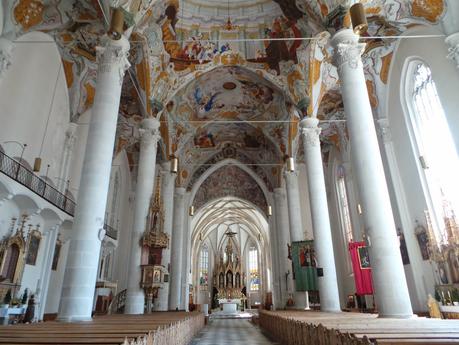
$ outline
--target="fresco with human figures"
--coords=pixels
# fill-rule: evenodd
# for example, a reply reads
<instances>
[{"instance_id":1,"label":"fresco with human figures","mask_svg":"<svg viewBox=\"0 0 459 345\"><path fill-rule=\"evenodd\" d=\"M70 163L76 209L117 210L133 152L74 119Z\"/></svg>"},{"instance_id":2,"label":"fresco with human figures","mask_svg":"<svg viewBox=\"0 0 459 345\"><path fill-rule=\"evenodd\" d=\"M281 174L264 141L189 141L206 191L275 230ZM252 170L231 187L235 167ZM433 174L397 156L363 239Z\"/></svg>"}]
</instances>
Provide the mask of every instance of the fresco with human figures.
<instances>
[{"instance_id":1,"label":"fresco with human figures","mask_svg":"<svg viewBox=\"0 0 459 345\"><path fill-rule=\"evenodd\" d=\"M219 169L214 172L203 182L195 196L193 204L197 210L207 202L223 197L231 196L252 202L255 205L260 208L261 212L266 212L267 208L267 204L266 199L262 190L249 174L237 166L231 165Z\"/></svg>"}]
</instances>

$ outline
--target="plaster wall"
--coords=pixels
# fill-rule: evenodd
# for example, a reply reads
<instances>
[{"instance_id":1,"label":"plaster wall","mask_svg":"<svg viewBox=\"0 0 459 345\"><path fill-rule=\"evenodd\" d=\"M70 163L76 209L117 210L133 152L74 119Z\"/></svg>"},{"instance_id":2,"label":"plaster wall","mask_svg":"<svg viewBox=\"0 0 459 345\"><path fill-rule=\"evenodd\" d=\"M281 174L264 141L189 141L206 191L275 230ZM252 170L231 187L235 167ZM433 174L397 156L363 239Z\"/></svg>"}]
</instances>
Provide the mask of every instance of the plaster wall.
<instances>
[{"instance_id":1,"label":"plaster wall","mask_svg":"<svg viewBox=\"0 0 459 345\"><path fill-rule=\"evenodd\" d=\"M56 177L58 177L65 140L65 131L70 120L67 86L59 52L52 38L46 34L37 32L32 32L24 35L18 39L13 52L12 63L0 84L0 120L2 124L0 128L0 141L7 154L14 157L20 157L22 149L17 143L4 143L8 141L16 141L23 144L27 144L24 154L24 158L31 166L35 157L42 157L42 163L40 175L45 175L48 163L50 165L48 173L50 180L57 184Z\"/></svg>"},{"instance_id":2,"label":"plaster wall","mask_svg":"<svg viewBox=\"0 0 459 345\"><path fill-rule=\"evenodd\" d=\"M459 136L459 119L457 112L459 101L457 94L459 87L459 75L452 62L446 60L447 48L442 39L430 39L426 45L413 40L408 39L400 41L394 55L389 76L388 86L387 111L385 116L389 122L391 147L385 145L385 154L394 158L393 162L386 162L391 166L390 181L393 185L390 189L394 190L395 204L393 200L394 215L400 214L400 226L404 232L411 264L405 267L408 284L411 293L412 303L415 310L426 310L427 293L434 293L435 278L430 265L428 261L422 261L419 247L414 236L415 220L425 225L424 210L428 209L426 199L423 191L418 160L413 149L407 122L407 117L403 105L405 93L401 88L405 75L404 70L407 59L417 58L423 61L431 68L433 77L453 136L457 140ZM407 31L406 35L418 34L422 35L435 34L441 33L433 28L418 28ZM417 296L412 293L417 290Z\"/></svg>"}]
</instances>

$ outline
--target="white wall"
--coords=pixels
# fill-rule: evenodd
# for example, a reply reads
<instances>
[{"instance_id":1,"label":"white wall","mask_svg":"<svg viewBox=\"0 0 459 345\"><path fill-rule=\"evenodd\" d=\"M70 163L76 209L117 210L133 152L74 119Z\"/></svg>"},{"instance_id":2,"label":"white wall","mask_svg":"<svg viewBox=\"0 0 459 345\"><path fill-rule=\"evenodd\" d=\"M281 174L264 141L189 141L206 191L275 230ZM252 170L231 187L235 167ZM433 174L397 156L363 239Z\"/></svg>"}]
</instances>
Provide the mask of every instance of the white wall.
<instances>
[{"instance_id":1,"label":"white wall","mask_svg":"<svg viewBox=\"0 0 459 345\"><path fill-rule=\"evenodd\" d=\"M426 202L417 165L417 158L413 151L401 98L404 93L400 88L402 81L405 62L410 56L419 58L429 65L454 138L459 138L459 117L457 113L459 106L459 99L456 94L459 89L459 73L452 62L448 61L446 57L448 51L442 39L429 39L428 42L407 39L401 40L394 54L388 81L387 113L385 115L389 122L392 144L385 146L385 155L390 166L390 174L396 201L392 208L398 208L401 226L404 232L411 264L405 267L407 271L407 279L414 309L424 311L426 310L426 293L433 294L435 281L433 276L432 269L428 261L422 261L418 244L414 235L415 219L425 224L424 212L427 208ZM405 34L441 34L435 28L416 28L409 31Z\"/></svg>"},{"instance_id":2,"label":"white wall","mask_svg":"<svg viewBox=\"0 0 459 345\"><path fill-rule=\"evenodd\" d=\"M65 138L65 131L70 120L68 95L65 77L59 53L53 39L45 33L33 32L24 35L18 39L13 54L12 64L6 73L0 85L0 143L4 148L6 153L12 156L19 157L21 153L20 145L5 142L10 140L28 144L23 156L31 166L35 157L41 156L43 160L40 175L45 175L47 164L51 165L48 176L56 183L55 177L59 175L60 164ZM44 142L41 155L40 151L43 138ZM48 127L44 138L47 122ZM54 90L55 96L53 101Z\"/></svg>"}]
</instances>

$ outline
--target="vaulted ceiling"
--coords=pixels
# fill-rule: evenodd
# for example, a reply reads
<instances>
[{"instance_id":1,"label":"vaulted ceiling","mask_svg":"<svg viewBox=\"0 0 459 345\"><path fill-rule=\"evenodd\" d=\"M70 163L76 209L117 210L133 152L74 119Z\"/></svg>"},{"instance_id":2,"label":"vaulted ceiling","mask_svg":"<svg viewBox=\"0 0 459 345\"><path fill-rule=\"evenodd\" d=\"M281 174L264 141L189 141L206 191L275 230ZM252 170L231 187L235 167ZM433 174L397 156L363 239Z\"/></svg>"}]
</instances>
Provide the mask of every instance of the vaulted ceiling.
<instances>
[{"instance_id":1,"label":"vaulted ceiling","mask_svg":"<svg viewBox=\"0 0 459 345\"><path fill-rule=\"evenodd\" d=\"M251 167L268 188L274 188L279 181L281 167L285 156L296 155L298 150L298 120L306 114L324 119L342 119L342 106L336 70L332 65L328 39L336 30L351 24L346 10L355 0L120 0L73 0L65 1L37 0L8 0L1 3L0 33L14 39L29 31L45 31L54 37L60 49L70 97L72 121L78 121L79 115L91 108L94 99L97 71L95 48L106 31L111 5L124 8L126 33L131 41L130 61L132 65L124 80L115 153L127 150L132 167L136 167L138 123L146 116L159 116L162 122L161 158L166 159L172 155L180 157L181 173L178 183L190 188L209 167L223 159L237 159ZM389 38L417 25L436 25L446 9L443 0L363 0L370 25L368 35L387 37L368 40L364 60L369 95L375 114L384 94L393 51L397 40ZM346 134L346 129L338 125L325 125L323 142L339 146ZM309 40L276 41L272 38L314 38Z\"/></svg>"}]
</instances>

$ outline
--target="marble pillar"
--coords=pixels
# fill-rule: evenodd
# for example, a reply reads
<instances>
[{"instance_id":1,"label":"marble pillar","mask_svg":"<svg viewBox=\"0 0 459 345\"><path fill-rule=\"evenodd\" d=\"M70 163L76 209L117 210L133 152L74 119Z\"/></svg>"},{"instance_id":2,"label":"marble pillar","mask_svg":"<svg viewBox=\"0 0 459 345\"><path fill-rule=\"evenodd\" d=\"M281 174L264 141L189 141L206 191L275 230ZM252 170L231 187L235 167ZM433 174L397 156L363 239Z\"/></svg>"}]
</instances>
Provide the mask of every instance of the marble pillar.
<instances>
[{"instance_id":1,"label":"marble pillar","mask_svg":"<svg viewBox=\"0 0 459 345\"><path fill-rule=\"evenodd\" d=\"M373 115L368 95L361 56L366 44L359 43L359 36L355 35L352 30L346 29L336 33L332 39L332 45L334 49L334 63L337 67L341 83L341 91L346 115L350 141L354 171L360 194L364 222L373 272L373 279L376 301L380 317L410 318L413 314L404 269L401 258L392 210L374 123Z\"/></svg>"},{"instance_id":2,"label":"marble pillar","mask_svg":"<svg viewBox=\"0 0 459 345\"><path fill-rule=\"evenodd\" d=\"M140 150L136 189L134 208L134 216L131 240L131 246L129 258L128 285L126 295L125 314L144 314L145 299L144 290L140 287L141 277L141 240L145 232L146 226L146 222L149 210L150 202L154 192L157 146L160 137L159 130L160 122L154 118L147 118L142 121L140 131Z\"/></svg>"},{"instance_id":3,"label":"marble pillar","mask_svg":"<svg viewBox=\"0 0 459 345\"><path fill-rule=\"evenodd\" d=\"M288 298L293 292L293 282L292 265L290 259L288 259L288 249L287 245L290 244L289 224L287 200L284 188L274 188L274 214L276 221L276 234L279 270L280 286L280 296L278 306L280 308L285 308Z\"/></svg>"},{"instance_id":4,"label":"marble pillar","mask_svg":"<svg viewBox=\"0 0 459 345\"><path fill-rule=\"evenodd\" d=\"M284 176L286 184L286 190L288 206L288 210L290 230L290 236L291 242L301 241L305 240L305 236L303 230L301 212L300 198L298 180L298 171L285 171ZM305 294L296 290L295 282L293 280L293 286L295 306L297 308L304 308L306 305Z\"/></svg>"},{"instance_id":5,"label":"marble pillar","mask_svg":"<svg viewBox=\"0 0 459 345\"><path fill-rule=\"evenodd\" d=\"M175 189L174 202L174 213L171 244L171 263L169 291L169 310L173 310L180 309L181 303L181 296L183 256L184 230L185 204L185 188L180 187Z\"/></svg>"},{"instance_id":6,"label":"marble pillar","mask_svg":"<svg viewBox=\"0 0 459 345\"><path fill-rule=\"evenodd\" d=\"M103 227L109 184L122 84L124 74L129 65L127 57L130 45L127 39L123 36L118 40L112 40L105 36L102 41L102 46L97 47L97 56L98 66L96 92L89 128L76 209L62 291L62 296L58 316L58 320L67 322L91 320L92 309L98 266L101 242L105 234Z\"/></svg>"},{"instance_id":7,"label":"marble pillar","mask_svg":"<svg viewBox=\"0 0 459 345\"><path fill-rule=\"evenodd\" d=\"M172 230L174 210L174 198L175 182L177 174L170 171L171 167L170 161L162 165L162 184L161 188L164 208L164 216L163 231L169 236L169 247L162 250L162 265L168 270L169 278L170 278L171 255L171 248ZM169 282L163 284L163 288L159 289L158 296L155 300L154 305L154 310L159 311L165 311L169 310L168 305L170 279Z\"/></svg>"},{"instance_id":8,"label":"marble pillar","mask_svg":"<svg viewBox=\"0 0 459 345\"><path fill-rule=\"evenodd\" d=\"M314 246L317 263L317 267L323 269L323 276L318 277L318 282L320 297L320 303L321 311L334 312L341 312L334 255L327 197L324 175L320 141L319 137L321 130L318 126L319 121L315 118L305 118L300 123L303 140L305 160L307 170L309 193L314 240Z\"/></svg>"}]
</instances>

